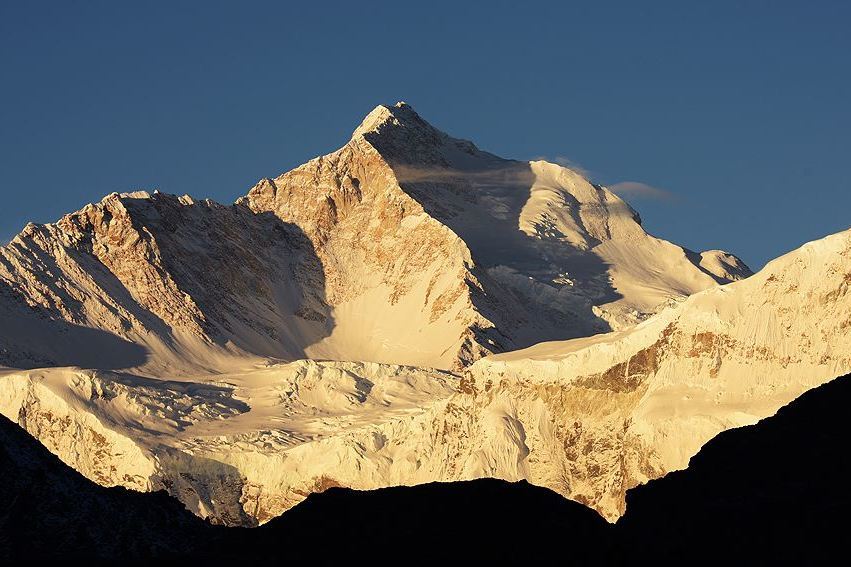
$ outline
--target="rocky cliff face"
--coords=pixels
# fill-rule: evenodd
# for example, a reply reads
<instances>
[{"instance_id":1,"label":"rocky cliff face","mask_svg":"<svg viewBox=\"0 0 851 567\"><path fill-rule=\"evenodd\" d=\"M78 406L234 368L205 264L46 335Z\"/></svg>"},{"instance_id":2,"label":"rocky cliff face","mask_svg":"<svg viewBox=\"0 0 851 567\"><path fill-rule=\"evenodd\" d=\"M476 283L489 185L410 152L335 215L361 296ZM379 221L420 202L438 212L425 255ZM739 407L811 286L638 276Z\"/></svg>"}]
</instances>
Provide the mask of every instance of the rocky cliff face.
<instances>
[{"instance_id":1,"label":"rocky cliff face","mask_svg":"<svg viewBox=\"0 0 851 567\"><path fill-rule=\"evenodd\" d=\"M224 367L260 357L299 358L305 347L327 333L330 326L322 269L309 241L299 229L270 215L257 215L245 208L161 194L134 193L107 197L51 225L30 225L0 252L0 312L16 325L5 326L0 336L0 363L13 367L32 367L72 365L106 368L145 367L149 373L179 375Z\"/></svg>"},{"instance_id":2,"label":"rocky cliff face","mask_svg":"<svg viewBox=\"0 0 851 567\"><path fill-rule=\"evenodd\" d=\"M382 155L361 136L355 136L346 146L334 153L314 160L273 180L264 180L239 201L260 214L271 212L285 222L304 227L325 270L327 300L333 306L334 327L329 337L312 347L310 356L458 368L490 352L506 350L512 346L509 324L524 315L511 296L499 289L490 297L483 288L485 275L477 267L466 244L448 228L426 213L421 205L400 189L397 179Z\"/></svg>"}]
</instances>

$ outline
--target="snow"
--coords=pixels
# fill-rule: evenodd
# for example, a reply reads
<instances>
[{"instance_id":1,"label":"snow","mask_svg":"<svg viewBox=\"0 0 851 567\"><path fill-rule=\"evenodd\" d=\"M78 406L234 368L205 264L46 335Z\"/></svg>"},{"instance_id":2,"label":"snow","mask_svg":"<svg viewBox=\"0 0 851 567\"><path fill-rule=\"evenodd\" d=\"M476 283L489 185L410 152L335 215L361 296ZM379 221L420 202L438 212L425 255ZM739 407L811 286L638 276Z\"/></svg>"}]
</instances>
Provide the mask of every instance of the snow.
<instances>
[{"instance_id":1,"label":"snow","mask_svg":"<svg viewBox=\"0 0 851 567\"><path fill-rule=\"evenodd\" d=\"M748 279L692 295L681 303L628 330L569 341L544 343L530 348L488 357L474 364L470 370L478 385L497 378L506 383L527 384L526 388L539 388L557 384L582 389L601 382L601 375L611 381L607 388L617 390L638 377L633 387L640 394L620 407L628 439L642 446L658 471L652 475L636 470L631 485L667 471L684 468L702 444L724 429L750 424L768 416L805 391L848 372L851 365L847 324L851 309L846 297L851 263L851 230L811 243L770 263L765 269Z\"/></svg>"},{"instance_id":2,"label":"snow","mask_svg":"<svg viewBox=\"0 0 851 567\"><path fill-rule=\"evenodd\" d=\"M255 518L267 521L301 500L326 473L339 478L343 463L330 464L360 446L337 449L328 440L366 434L378 451L383 448L378 428L422 414L432 404L451 395L458 378L444 372L417 368L354 362L347 363L304 360L240 373L219 375L203 382L169 382L120 373L64 368L24 371L9 370L0 374L0 412L20 423L71 466L105 486L121 485L143 491L169 487L192 511L217 520L242 517L253 505ZM238 481L239 487L216 487L224 465ZM245 510L238 509L240 493L247 486L259 493L253 503L241 502ZM188 472L199 485L185 487ZM356 460L350 475L362 468Z\"/></svg>"},{"instance_id":3,"label":"snow","mask_svg":"<svg viewBox=\"0 0 851 567\"><path fill-rule=\"evenodd\" d=\"M847 291L851 266L851 233L842 233L805 245L752 275L739 258L722 251L693 252L646 232L636 212L616 194L555 163L505 160L433 128L402 103L372 111L342 148L272 179L263 179L233 206L159 193L112 194L49 225L28 225L0 254L0 412L19 423L62 459L96 482L142 490L166 489L195 513L229 525L256 525L284 512L312 492L337 484L360 489L485 477L528 480L593 507L612 520L622 513L627 488L686 465L690 457L715 433L762 419L802 392L850 370Z\"/></svg>"},{"instance_id":4,"label":"snow","mask_svg":"<svg viewBox=\"0 0 851 567\"><path fill-rule=\"evenodd\" d=\"M735 281L749 277L753 273L750 269L741 259L734 255L720 250L708 250L701 253L701 258L699 265L711 274L723 280L731 281Z\"/></svg>"}]
</instances>

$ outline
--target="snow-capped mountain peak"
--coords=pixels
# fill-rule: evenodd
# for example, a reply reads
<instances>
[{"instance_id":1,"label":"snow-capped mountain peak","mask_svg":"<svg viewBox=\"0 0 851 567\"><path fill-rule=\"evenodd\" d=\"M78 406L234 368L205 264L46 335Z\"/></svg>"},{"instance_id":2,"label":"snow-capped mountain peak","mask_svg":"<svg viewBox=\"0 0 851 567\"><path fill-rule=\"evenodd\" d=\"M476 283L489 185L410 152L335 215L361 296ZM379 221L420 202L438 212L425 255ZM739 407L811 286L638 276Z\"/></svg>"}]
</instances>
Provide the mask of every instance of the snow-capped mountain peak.
<instances>
[{"instance_id":1,"label":"snow-capped mountain peak","mask_svg":"<svg viewBox=\"0 0 851 567\"><path fill-rule=\"evenodd\" d=\"M376 106L353 132L352 137L364 136L370 134L378 134L388 126L413 130L420 129L426 131L434 131L434 129L418 115L411 106L401 101L392 106L382 105Z\"/></svg>"},{"instance_id":2,"label":"snow-capped mountain peak","mask_svg":"<svg viewBox=\"0 0 851 567\"><path fill-rule=\"evenodd\" d=\"M635 211L621 198L570 169L548 162L503 159L432 127L406 103L374 108L341 148L273 178L264 178L232 205L156 192L114 193L49 225L30 225L0 252L0 319L1 413L16 419L61 458L97 482L143 489L166 488L196 513L224 523L253 524L279 514L312 492L334 484L361 488L486 476L531 479L616 516L625 486L681 463L653 440L625 441L625 417L660 378L640 380L663 350L687 357L657 323L685 299L747 274L736 257L716 250L701 255L646 233ZM581 368L513 361L543 341L588 340ZM524 368L540 369L539 382L520 375ZM561 374L568 371L584 377L581 388ZM601 447L587 455L580 447L585 440ZM636 468L617 468L628 457Z\"/></svg>"}]
</instances>

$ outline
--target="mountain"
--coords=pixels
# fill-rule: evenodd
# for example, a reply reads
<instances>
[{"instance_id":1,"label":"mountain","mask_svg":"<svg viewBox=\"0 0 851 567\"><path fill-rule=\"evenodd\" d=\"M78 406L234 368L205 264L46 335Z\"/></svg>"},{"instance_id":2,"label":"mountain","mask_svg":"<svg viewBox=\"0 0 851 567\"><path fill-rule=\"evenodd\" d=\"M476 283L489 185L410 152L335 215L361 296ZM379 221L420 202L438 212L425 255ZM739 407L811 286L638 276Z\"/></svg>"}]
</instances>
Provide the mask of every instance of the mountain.
<instances>
[{"instance_id":1,"label":"mountain","mask_svg":"<svg viewBox=\"0 0 851 567\"><path fill-rule=\"evenodd\" d=\"M263 179L232 207L158 193L113 194L50 225L29 225L0 252L0 317L20 322L16 332L0 331L0 364L17 368L73 365L102 368L133 368L148 376L188 376L242 368L269 358L289 361L303 358L365 361L459 370L484 355L523 347L545 340L571 338L635 323L669 302L744 274L705 263L699 255L645 233L635 212L615 194L554 163L504 160L434 129L404 103L374 109L340 150L313 160L274 179Z\"/></svg>"},{"instance_id":2,"label":"mountain","mask_svg":"<svg viewBox=\"0 0 851 567\"><path fill-rule=\"evenodd\" d=\"M343 148L274 179L265 179L239 201L257 212L269 212L304 229L326 268L329 296L340 316L330 337L316 350L325 357L458 368L486 353L505 351L551 339L575 337L634 323L669 301L736 278L717 277L701 266L699 255L645 233L636 212L609 190L592 184L572 170L543 161L523 162L503 159L478 149L473 143L451 137L425 122L408 104L400 103L392 107L380 106L370 113ZM365 335L382 338L380 351L351 337ZM331 346L337 337L354 346L350 352Z\"/></svg>"},{"instance_id":3,"label":"mountain","mask_svg":"<svg viewBox=\"0 0 851 567\"><path fill-rule=\"evenodd\" d=\"M357 557L400 557L413 564L440 561L490 561L515 564L559 558L560 563L571 565L681 564L687 563L812 564L833 561L844 553L845 511L851 503L845 480L851 472L851 464L843 447L851 431L843 410L851 401L851 376L844 376L807 392L774 415L754 425L727 431L705 445L685 469L628 492L628 514L612 526L588 509L528 483L487 480L393 488L364 492L336 487L310 496L288 513L257 529L221 528L203 523L161 493L149 494L96 486L65 465L19 428L0 415L0 503L0 559L16 562L75 558L88 563L107 562L238 560L267 565L304 559L316 564L336 564Z\"/></svg>"},{"instance_id":4,"label":"mountain","mask_svg":"<svg viewBox=\"0 0 851 567\"><path fill-rule=\"evenodd\" d=\"M361 489L491 477L540 485L595 509L612 521L624 513L626 490L684 466L704 443L723 430L753 423L814 386L851 369L847 352L849 232L805 245L744 280L750 272L737 257L720 251L692 252L645 233L635 212L616 195L553 163L504 160L436 130L402 103L373 110L342 149L259 184L231 206L155 193L113 194L51 225L30 225L0 252L0 411L18 423L68 464L99 484L148 491L166 489L194 513L217 524L251 526L268 522L313 494L337 486Z\"/></svg>"},{"instance_id":5,"label":"mountain","mask_svg":"<svg viewBox=\"0 0 851 567\"><path fill-rule=\"evenodd\" d=\"M0 251L0 315L5 323L0 332L0 364L17 368L76 366L95 368L142 368L150 376L210 373L272 357L301 358L306 347L328 333L329 308L324 298L324 275L313 248L301 230L270 215L257 215L240 206L227 207L208 201L195 202L190 198L140 192L128 194L112 194L53 224L28 226Z\"/></svg>"},{"instance_id":6,"label":"mountain","mask_svg":"<svg viewBox=\"0 0 851 567\"><path fill-rule=\"evenodd\" d=\"M14 419L69 464L99 484L128 486L139 490L166 489L199 516L227 525L253 525L273 519L311 494L337 485L359 489L491 477L532 482L592 507L612 521L623 514L627 489L685 466L701 445L723 430L757 422L803 392L851 368L846 323L851 317L847 300L851 230L809 244L778 259L749 279L700 292L630 329L563 342L545 343L523 350L482 358L461 375L427 368L374 363L306 360L278 363L183 381L150 378L118 371L53 368L2 371L0 413Z\"/></svg>"},{"instance_id":7,"label":"mountain","mask_svg":"<svg viewBox=\"0 0 851 567\"><path fill-rule=\"evenodd\" d=\"M623 513L625 490L683 467L702 445L723 430L755 423L811 388L851 369L851 336L847 331L851 311L847 288L851 279L851 230L810 243L769 263L762 271L744 280L700 292L662 313L627 330L563 342L542 343L527 349L485 358L469 368L466 412L476 414L471 431L482 430L496 418L512 425L504 428L504 457L512 462L481 461L479 475L512 479L525 478L594 507L612 520ZM471 450L480 440L458 450Z\"/></svg>"}]
</instances>

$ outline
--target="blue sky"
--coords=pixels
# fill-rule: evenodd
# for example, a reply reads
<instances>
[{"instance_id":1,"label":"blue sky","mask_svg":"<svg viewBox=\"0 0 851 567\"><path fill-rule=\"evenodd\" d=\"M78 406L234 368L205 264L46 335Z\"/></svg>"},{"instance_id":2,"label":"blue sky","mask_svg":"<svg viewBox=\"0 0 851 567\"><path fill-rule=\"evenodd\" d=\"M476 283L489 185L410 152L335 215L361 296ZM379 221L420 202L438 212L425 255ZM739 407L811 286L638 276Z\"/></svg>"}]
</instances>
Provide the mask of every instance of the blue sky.
<instances>
[{"instance_id":1,"label":"blue sky","mask_svg":"<svg viewBox=\"0 0 851 567\"><path fill-rule=\"evenodd\" d=\"M598 183L638 182L661 190L637 192L629 199L641 213L648 231L695 249L722 248L736 252L754 267L805 242L851 226L851 33L851 2L627 2L347 3L87 2L0 2L0 239L16 233L27 221L48 222L110 192L146 188L231 202L261 177L272 176L343 144L363 116L377 104L405 100L436 126L506 157L529 159L542 156L578 164Z\"/></svg>"}]
</instances>

